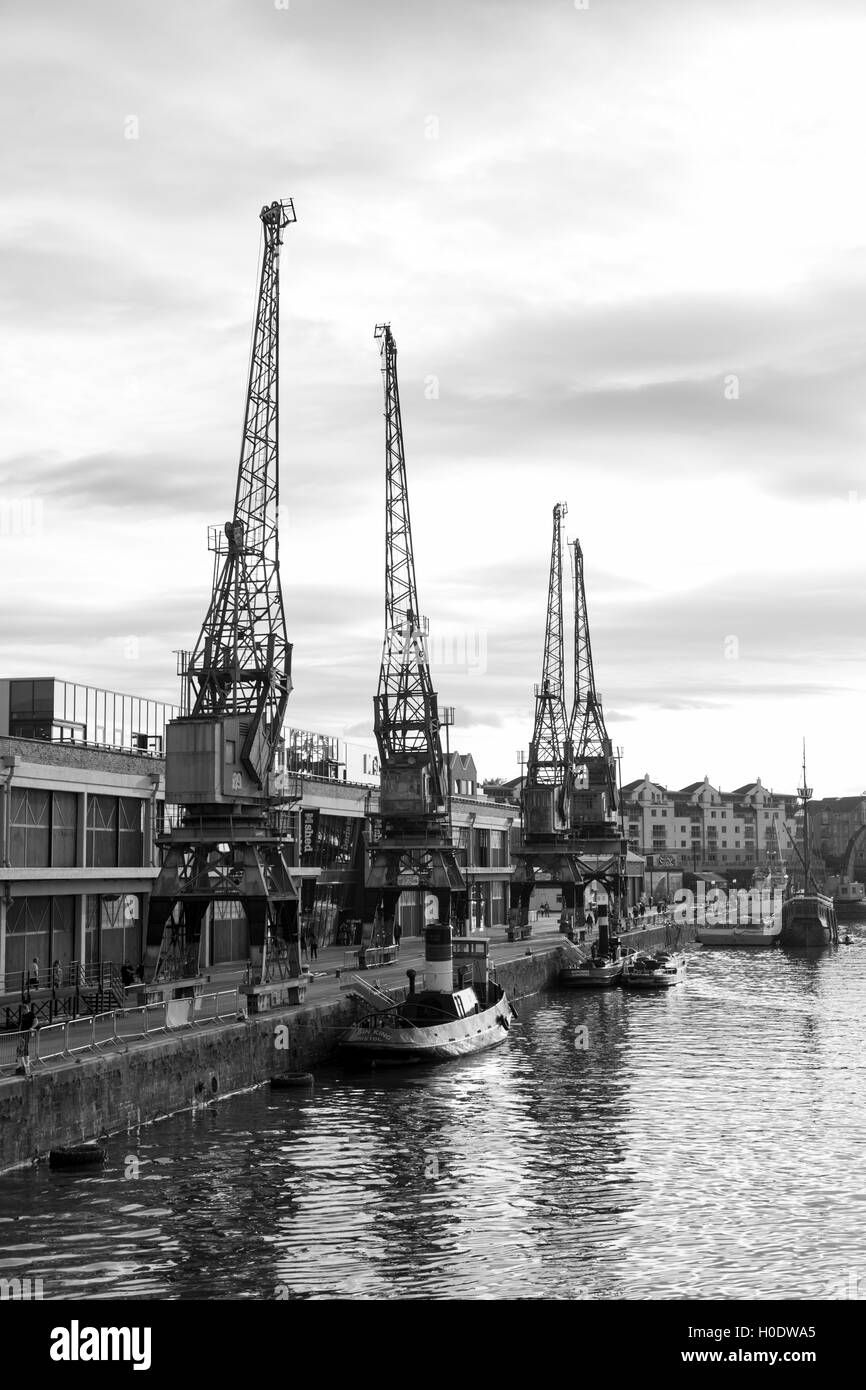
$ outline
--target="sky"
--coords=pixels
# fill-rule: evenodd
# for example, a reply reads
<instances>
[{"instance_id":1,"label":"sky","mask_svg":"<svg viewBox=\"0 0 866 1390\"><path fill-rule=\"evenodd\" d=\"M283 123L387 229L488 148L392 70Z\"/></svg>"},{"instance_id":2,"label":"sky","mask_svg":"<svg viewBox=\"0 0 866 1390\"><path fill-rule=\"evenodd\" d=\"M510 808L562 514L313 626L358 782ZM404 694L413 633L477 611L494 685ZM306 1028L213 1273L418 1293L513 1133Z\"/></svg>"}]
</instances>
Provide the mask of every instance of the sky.
<instances>
[{"instance_id":1,"label":"sky","mask_svg":"<svg viewBox=\"0 0 866 1390\"><path fill-rule=\"evenodd\" d=\"M818 797L866 789L864 609L866 478L860 476L866 413L866 215L861 148L866 119L866 9L852 1L588 0L448 0L435 6L368 0L189 0L184 5L6 0L0 70L3 140L0 223L0 676L49 675L176 700L176 649L193 647L211 594L207 528L231 515L265 202L293 197L298 222L286 230L281 269L281 563L293 668L290 722L360 742L369 741L384 622L384 427L376 322L390 321L396 341L420 606L430 621L432 670L440 701L457 709L450 747L473 752L481 777L514 777L529 741L542 657L553 504L567 502L566 535L583 546L596 679L625 782L646 773L673 789L706 776L725 791L757 778L780 792L797 786L803 736Z\"/></svg>"}]
</instances>

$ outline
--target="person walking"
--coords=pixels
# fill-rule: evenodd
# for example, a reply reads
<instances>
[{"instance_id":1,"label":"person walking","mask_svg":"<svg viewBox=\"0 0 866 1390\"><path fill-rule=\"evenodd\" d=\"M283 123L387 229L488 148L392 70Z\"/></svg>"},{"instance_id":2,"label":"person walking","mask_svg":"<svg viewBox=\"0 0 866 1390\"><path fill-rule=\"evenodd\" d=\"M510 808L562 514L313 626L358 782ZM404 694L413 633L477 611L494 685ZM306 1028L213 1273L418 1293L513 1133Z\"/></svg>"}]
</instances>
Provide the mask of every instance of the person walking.
<instances>
[{"instance_id":1,"label":"person walking","mask_svg":"<svg viewBox=\"0 0 866 1390\"><path fill-rule=\"evenodd\" d=\"M18 1073L30 1077L31 1073L30 1046L32 1031L36 1023L36 1013L32 1003L28 1001L26 1011L20 1016L20 1038L17 1051L19 1062Z\"/></svg>"},{"instance_id":2,"label":"person walking","mask_svg":"<svg viewBox=\"0 0 866 1390\"><path fill-rule=\"evenodd\" d=\"M400 943L402 935L402 929L398 921L395 920L393 931L393 937L396 950L396 955L399 956L400 950Z\"/></svg>"},{"instance_id":3,"label":"person walking","mask_svg":"<svg viewBox=\"0 0 866 1390\"><path fill-rule=\"evenodd\" d=\"M38 960L35 956L31 963L28 978L28 990L39 989L39 965Z\"/></svg>"},{"instance_id":4,"label":"person walking","mask_svg":"<svg viewBox=\"0 0 866 1390\"><path fill-rule=\"evenodd\" d=\"M301 929L300 941L302 954L302 959L308 959L308 938L306 928Z\"/></svg>"},{"instance_id":5,"label":"person walking","mask_svg":"<svg viewBox=\"0 0 866 1390\"><path fill-rule=\"evenodd\" d=\"M317 960L318 952L318 944L316 935L314 930L310 932L309 941L309 949L312 960Z\"/></svg>"}]
</instances>

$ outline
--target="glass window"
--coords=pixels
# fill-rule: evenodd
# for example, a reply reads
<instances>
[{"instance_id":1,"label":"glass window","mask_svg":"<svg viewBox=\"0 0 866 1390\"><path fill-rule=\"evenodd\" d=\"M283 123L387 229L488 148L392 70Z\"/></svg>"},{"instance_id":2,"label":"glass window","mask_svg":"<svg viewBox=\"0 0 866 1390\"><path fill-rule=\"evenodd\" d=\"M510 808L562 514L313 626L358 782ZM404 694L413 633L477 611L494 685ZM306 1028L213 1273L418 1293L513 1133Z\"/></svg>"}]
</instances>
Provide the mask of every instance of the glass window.
<instances>
[{"instance_id":1,"label":"glass window","mask_svg":"<svg viewBox=\"0 0 866 1390\"><path fill-rule=\"evenodd\" d=\"M136 867L142 865L142 830L144 801L138 798L118 798L118 865L124 867Z\"/></svg>"},{"instance_id":2,"label":"glass window","mask_svg":"<svg viewBox=\"0 0 866 1390\"><path fill-rule=\"evenodd\" d=\"M50 797L48 792L30 788L20 788L13 785L9 802L10 825L10 859L12 867L50 867Z\"/></svg>"},{"instance_id":3,"label":"glass window","mask_svg":"<svg viewBox=\"0 0 866 1390\"><path fill-rule=\"evenodd\" d=\"M40 982L47 980L50 962L51 899L47 897L14 898L8 907L6 933L6 988L14 988L16 983L14 977L30 970L32 959L37 959Z\"/></svg>"},{"instance_id":4,"label":"glass window","mask_svg":"<svg viewBox=\"0 0 866 1390\"><path fill-rule=\"evenodd\" d=\"M33 709L37 715L54 717L54 680L40 680L34 682L34 692Z\"/></svg>"},{"instance_id":5,"label":"glass window","mask_svg":"<svg viewBox=\"0 0 866 1390\"><path fill-rule=\"evenodd\" d=\"M116 867L118 863L118 798L93 795L88 797L87 808L87 865L94 867Z\"/></svg>"},{"instance_id":6,"label":"glass window","mask_svg":"<svg viewBox=\"0 0 866 1390\"><path fill-rule=\"evenodd\" d=\"M73 793L55 791L52 795L51 824L51 867L70 867L75 866L77 817L77 796Z\"/></svg>"},{"instance_id":7,"label":"glass window","mask_svg":"<svg viewBox=\"0 0 866 1390\"><path fill-rule=\"evenodd\" d=\"M126 962L137 967L141 959L141 906L139 895L130 894L114 897L102 897L100 909L100 960L102 964L113 963L120 968Z\"/></svg>"},{"instance_id":8,"label":"glass window","mask_svg":"<svg viewBox=\"0 0 866 1390\"><path fill-rule=\"evenodd\" d=\"M10 684L10 715L32 715L33 707L33 681L12 680Z\"/></svg>"}]
</instances>

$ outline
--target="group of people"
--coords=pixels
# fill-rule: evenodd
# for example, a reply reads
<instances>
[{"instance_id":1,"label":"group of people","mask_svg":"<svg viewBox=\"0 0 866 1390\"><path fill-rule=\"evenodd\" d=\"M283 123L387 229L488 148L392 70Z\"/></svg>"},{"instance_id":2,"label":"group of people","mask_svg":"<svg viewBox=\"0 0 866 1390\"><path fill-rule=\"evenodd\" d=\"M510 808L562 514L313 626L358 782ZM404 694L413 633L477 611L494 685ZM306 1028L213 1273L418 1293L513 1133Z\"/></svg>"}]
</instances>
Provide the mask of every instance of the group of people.
<instances>
[{"instance_id":1,"label":"group of people","mask_svg":"<svg viewBox=\"0 0 866 1390\"><path fill-rule=\"evenodd\" d=\"M31 962L27 977L27 994L40 988L40 967L38 958L34 957ZM63 983L63 966L59 960L55 960L48 974L51 989L59 989Z\"/></svg>"}]
</instances>

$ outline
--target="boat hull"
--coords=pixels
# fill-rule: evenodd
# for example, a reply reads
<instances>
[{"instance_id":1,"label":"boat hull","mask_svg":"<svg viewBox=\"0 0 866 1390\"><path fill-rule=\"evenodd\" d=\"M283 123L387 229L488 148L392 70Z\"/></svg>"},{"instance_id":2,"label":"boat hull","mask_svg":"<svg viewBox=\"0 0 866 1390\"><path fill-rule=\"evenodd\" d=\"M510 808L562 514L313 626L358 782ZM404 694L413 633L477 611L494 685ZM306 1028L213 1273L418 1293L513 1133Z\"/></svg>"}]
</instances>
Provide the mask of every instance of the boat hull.
<instances>
[{"instance_id":1,"label":"boat hull","mask_svg":"<svg viewBox=\"0 0 866 1390\"><path fill-rule=\"evenodd\" d=\"M678 974L678 978L670 977L659 977L656 972L644 974L640 973L636 974L622 975L621 982L624 988L638 990L664 990L683 983L684 975Z\"/></svg>"},{"instance_id":2,"label":"boat hull","mask_svg":"<svg viewBox=\"0 0 866 1390\"><path fill-rule=\"evenodd\" d=\"M696 929L696 938L702 945L714 947L767 947L779 944L781 929L781 921L769 927L754 926L706 927Z\"/></svg>"},{"instance_id":3,"label":"boat hull","mask_svg":"<svg viewBox=\"0 0 866 1390\"><path fill-rule=\"evenodd\" d=\"M834 898L833 902L837 918L847 920L866 917L866 900L862 900L842 898Z\"/></svg>"},{"instance_id":4,"label":"boat hull","mask_svg":"<svg viewBox=\"0 0 866 1390\"><path fill-rule=\"evenodd\" d=\"M622 960L599 966L584 967L580 966L563 968L560 972L559 983L561 987L580 989L613 987L621 977L623 966Z\"/></svg>"},{"instance_id":5,"label":"boat hull","mask_svg":"<svg viewBox=\"0 0 866 1390\"><path fill-rule=\"evenodd\" d=\"M653 963L651 958L638 959L635 963L628 962L624 965L620 982L626 989L649 990L666 990L684 982L686 968L685 959L668 956Z\"/></svg>"},{"instance_id":6,"label":"boat hull","mask_svg":"<svg viewBox=\"0 0 866 1390\"><path fill-rule=\"evenodd\" d=\"M504 994L495 1004L476 1014L421 1027L397 1026L393 1017L377 1019L371 1016L352 1026L339 1042L338 1052L345 1061L351 1059L388 1064L406 1064L444 1061L466 1056L506 1041L514 1009Z\"/></svg>"},{"instance_id":7,"label":"boat hull","mask_svg":"<svg viewBox=\"0 0 866 1390\"><path fill-rule=\"evenodd\" d=\"M835 911L832 899L821 895L809 895L790 899L783 904L780 943L784 946L799 948L820 948L834 944L838 939Z\"/></svg>"}]
</instances>

